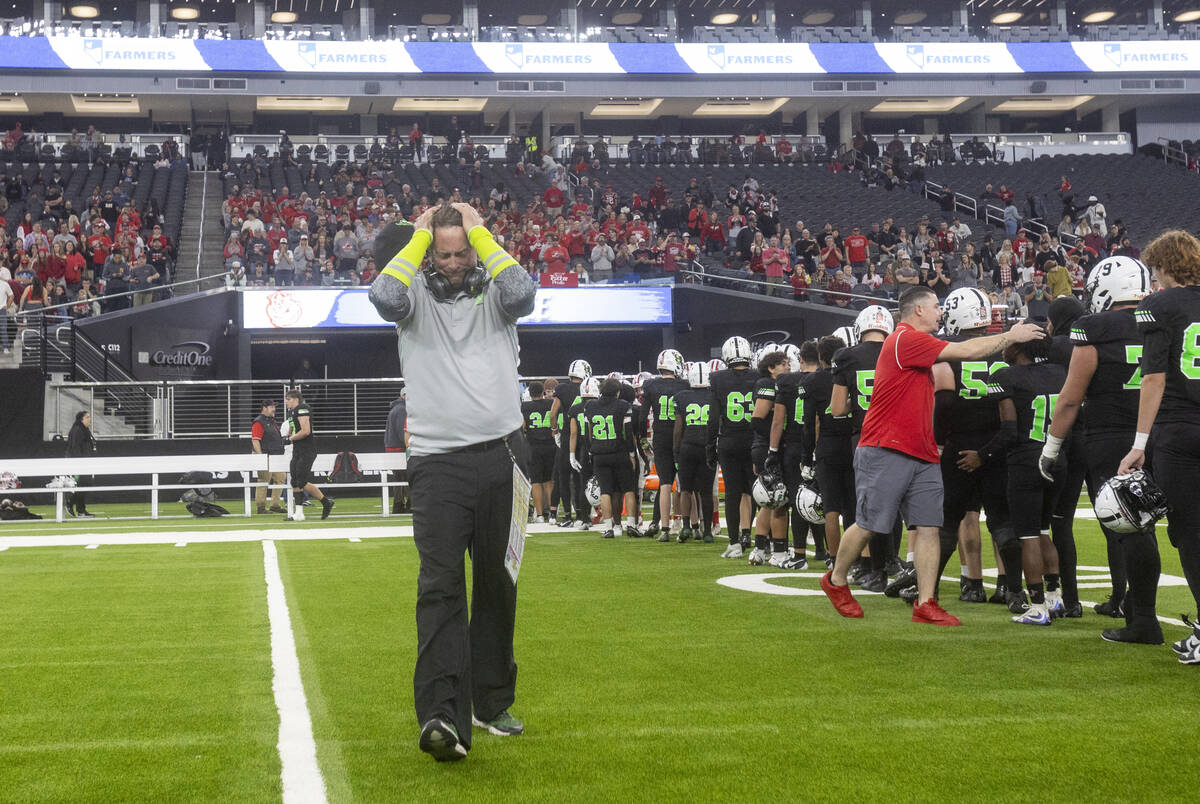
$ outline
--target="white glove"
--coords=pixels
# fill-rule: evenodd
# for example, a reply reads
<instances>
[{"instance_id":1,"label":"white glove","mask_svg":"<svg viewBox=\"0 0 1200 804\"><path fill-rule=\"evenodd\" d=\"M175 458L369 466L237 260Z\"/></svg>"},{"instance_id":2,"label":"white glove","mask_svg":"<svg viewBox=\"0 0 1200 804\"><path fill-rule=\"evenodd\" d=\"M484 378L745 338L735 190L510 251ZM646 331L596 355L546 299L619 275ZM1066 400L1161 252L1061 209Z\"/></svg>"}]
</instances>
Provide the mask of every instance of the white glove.
<instances>
[{"instance_id":1,"label":"white glove","mask_svg":"<svg viewBox=\"0 0 1200 804\"><path fill-rule=\"evenodd\" d=\"M573 453L569 457L569 462L572 469L576 472L581 472L581 464L577 457Z\"/></svg>"},{"instance_id":2,"label":"white glove","mask_svg":"<svg viewBox=\"0 0 1200 804\"><path fill-rule=\"evenodd\" d=\"M556 432L552 434L553 438L556 448L561 446L561 433Z\"/></svg>"}]
</instances>

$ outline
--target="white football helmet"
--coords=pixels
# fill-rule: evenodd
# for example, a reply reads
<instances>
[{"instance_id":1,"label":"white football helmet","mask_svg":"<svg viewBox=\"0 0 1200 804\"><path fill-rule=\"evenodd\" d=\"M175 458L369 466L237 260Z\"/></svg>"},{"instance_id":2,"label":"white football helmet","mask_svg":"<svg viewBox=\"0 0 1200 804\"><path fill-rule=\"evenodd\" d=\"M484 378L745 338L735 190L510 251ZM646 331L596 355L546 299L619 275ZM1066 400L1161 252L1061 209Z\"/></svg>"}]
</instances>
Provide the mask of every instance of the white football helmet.
<instances>
[{"instance_id":1,"label":"white football helmet","mask_svg":"<svg viewBox=\"0 0 1200 804\"><path fill-rule=\"evenodd\" d=\"M709 386L710 369L708 364L702 363L694 363L689 370L688 377L689 385L693 388L704 388Z\"/></svg>"},{"instance_id":2,"label":"white football helmet","mask_svg":"<svg viewBox=\"0 0 1200 804\"><path fill-rule=\"evenodd\" d=\"M787 491L786 486L779 477L771 476L766 478L772 482L769 486L764 481L764 476L759 475L752 486L752 497L756 504L763 508L778 508L787 504Z\"/></svg>"},{"instance_id":3,"label":"white football helmet","mask_svg":"<svg viewBox=\"0 0 1200 804\"><path fill-rule=\"evenodd\" d=\"M841 326L833 331L832 336L842 340L846 347L857 345L857 340L855 336L854 328L850 326Z\"/></svg>"},{"instance_id":4,"label":"white football helmet","mask_svg":"<svg viewBox=\"0 0 1200 804\"><path fill-rule=\"evenodd\" d=\"M656 368L660 370L664 370L672 372L675 376L680 377L684 376L685 368L682 356L676 349L665 349L659 353L656 363Z\"/></svg>"},{"instance_id":5,"label":"white football helmet","mask_svg":"<svg viewBox=\"0 0 1200 804\"><path fill-rule=\"evenodd\" d=\"M1141 532L1153 527L1155 522L1169 512L1169 507L1162 491L1148 474L1140 469L1126 475L1117 475L1106 481L1098 490L1094 504L1094 509L1099 523L1113 532L1122 533Z\"/></svg>"},{"instance_id":6,"label":"white football helmet","mask_svg":"<svg viewBox=\"0 0 1200 804\"><path fill-rule=\"evenodd\" d=\"M1090 313L1098 313L1110 309L1115 303L1140 301L1151 293L1151 275L1149 270L1139 259L1123 256L1113 256L1100 261L1090 272L1085 285L1085 295L1088 300Z\"/></svg>"},{"instance_id":7,"label":"white football helmet","mask_svg":"<svg viewBox=\"0 0 1200 804\"><path fill-rule=\"evenodd\" d=\"M861 341L862 335L868 331L877 331L882 333L886 336L894 330L894 320L891 312L881 305L870 305L862 310L856 318L853 328L855 342Z\"/></svg>"},{"instance_id":8,"label":"white football helmet","mask_svg":"<svg viewBox=\"0 0 1200 804\"><path fill-rule=\"evenodd\" d=\"M942 305L943 315L943 326L947 334L951 336L990 325L992 321L992 308L988 296L977 288L959 288L948 294Z\"/></svg>"},{"instance_id":9,"label":"white football helmet","mask_svg":"<svg viewBox=\"0 0 1200 804\"><path fill-rule=\"evenodd\" d=\"M592 506L599 506L601 501L601 490L597 478L593 475L587 482L585 489L585 497L588 503Z\"/></svg>"},{"instance_id":10,"label":"white football helmet","mask_svg":"<svg viewBox=\"0 0 1200 804\"><path fill-rule=\"evenodd\" d=\"M528 387L525 387L522 392L521 399L522 402L527 402L532 401L531 393Z\"/></svg>"},{"instance_id":11,"label":"white football helmet","mask_svg":"<svg viewBox=\"0 0 1200 804\"><path fill-rule=\"evenodd\" d=\"M709 374L728 369L726 364L723 360L716 358L712 358L707 364L711 373Z\"/></svg>"},{"instance_id":12,"label":"white football helmet","mask_svg":"<svg viewBox=\"0 0 1200 804\"><path fill-rule=\"evenodd\" d=\"M736 364L749 364L754 356L748 340L740 336L734 336L727 339L722 346L721 353L721 360L730 367Z\"/></svg>"},{"instance_id":13,"label":"white football helmet","mask_svg":"<svg viewBox=\"0 0 1200 804\"><path fill-rule=\"evenodd\" d=\"M590 365L586 360L577 359L571 362L568 373L568 377L577 379L584 380L591 376L592 372Z\"/></svg>"},{"instance_id":14,"label":"white football helmet","mask_svg":"<svg viewBox=\"0 0 1200 804\"><path fill-rule=\"evenodd\" d=\"M584 398L593 399L599 398L600 394L600 380L596 377L589 377L581 383L580 396Z\"/></svg>"},{"instance_id":15,"label":"white football helmet","mask_svg":"<svg viewBox=\"0 0 1200 804\"><path fill-rule=\"evenodd\" d=\"M653 379L654 375L647 371L643 371L634 376L633 383L635 390L640 392L644 384L648 380Z\"/></svg>"},{"instance_id":16,"label":"white football helmet","mask_svg":"<svg viewBox=\"0 0 1200 804\"><path fill-rule=\"evenodd\" d=\"M810 485L804 484L798 490L794 502L795 508L802 518L812 524L824 524L824 515L822 498L819 492Z\"/></svg>"},{"instance_id":17,"label":"white football helmet","mask_svg":"<svg viewBox=\"0 0 1200 804\"><path fill-rule=\"evenodd\" d=\"M800 351L798 346L794 344L786 344L782 347L789 359L789 372L797 372L801 371Z\"/></svg>"}]
</instances>

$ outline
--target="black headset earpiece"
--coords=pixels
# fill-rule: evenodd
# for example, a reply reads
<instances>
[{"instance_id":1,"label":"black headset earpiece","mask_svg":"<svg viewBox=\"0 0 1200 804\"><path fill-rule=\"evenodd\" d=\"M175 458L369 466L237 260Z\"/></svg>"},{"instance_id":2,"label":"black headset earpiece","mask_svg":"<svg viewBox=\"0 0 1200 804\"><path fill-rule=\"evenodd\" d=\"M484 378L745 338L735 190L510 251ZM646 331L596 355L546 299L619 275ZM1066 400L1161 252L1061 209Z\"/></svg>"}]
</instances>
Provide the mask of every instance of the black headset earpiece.
<instances>
[{"instance_id":1,"label":"black headset earpiece","mask_svg":"<svg viewBox=\"0 0 1200 804\"><path fill-rule=\"evenodd\" d=\"M426 275L426 281L430 292L437 301L448 301L453 299L457 292L452 286L451 282L443 275L435 270L427 270ZM489 279L485 270L481 267L476 266L466 272L461 290L471 297L477 297L482 293Z\"/></svg>"}]
</instances>

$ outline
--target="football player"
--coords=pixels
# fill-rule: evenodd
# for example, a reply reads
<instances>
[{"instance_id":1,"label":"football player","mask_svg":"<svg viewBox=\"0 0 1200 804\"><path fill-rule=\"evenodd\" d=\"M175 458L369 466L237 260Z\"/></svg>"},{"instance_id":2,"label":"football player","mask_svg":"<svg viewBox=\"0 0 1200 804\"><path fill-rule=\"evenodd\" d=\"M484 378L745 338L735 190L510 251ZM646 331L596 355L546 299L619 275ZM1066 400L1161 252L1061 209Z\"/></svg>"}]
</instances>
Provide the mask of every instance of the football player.
<instances>
[{"instance_id":1,"label":"football player","mask_svg":"<svg viewBox=\"0 0 1200 804\"><path fill-rule=\"evenodd\" d=\"M678 542L686 542L694 535L705 543L713 543L712 524L715 498L711 493L715 471L708 463L705 453L709 417L711 413L712 394L709 387L710 373L708 363L695 363L689 371L689 389L678 391L673 398L675 414L672 453L676 460L682 518L682 527L678 536ZM696 532L691 525L691 514L698 510L700 515L696 517Z\"/></svg>"},{"instance_id":2,"label":"football player","mask_svg":"<svg viewBox=\"0 0 1200 804\"><path fill-rule=\"evenodd\" d=\"M601 490L601 518L612 522L601 538L611 539L621 527L622 500L628 509L626 536L640 536L636 529L635 510L633 496L635 481L630 457L631 427L631 409L629 403L620 399L621 385L619 380L609 377L600 386L600 397L585 404L584 412L593 469Z\"/></svg>"},{"instance_id":3,"label":"football player","mask_svg":"<svg viewBox=\"0 0 1200 804\"><path fill-rule=\"evenodd\" d=\"M575 525L571 513L573 505L572 483L579 483L570 466L570 450L563 437L566 413L578 396L582 382L592 375L590 364L581 358L571 362L568 372L569 382L558 384L554 392L554 399L550 412L552 433L558 450L555 463L554 480L550 505L550 515L561 528ZM559 517L558 502L563 503L564 513ZM586 513L580 511L580 521L587 521Z\"/></svg>"},{"instance_id":4,"label":"football player","mask_svg":"<svg viewBox=\"0 0 1200 804\"><path fill-rule=\"evenodd\" d=\"M977 360L955 360L935 365L933 374L935 385L934 433L936 442L942 446L941 469L944 484L943 525L939 532L941 547L939 580L957 546L966 569L959 600L978 604L988 600L983 586L978 524L978 511L986 511L987 523L998 558L997 602L1005 602L1009 583L1005 570L1011 567L1016 591L1021 589L1020 546L1011 527L1007 496L1007 461L998 445L1001 431L997 397L989 395L987 382L990 375L1006 365L1000 352ZM951 292L943 304L945 330L949 340L960 341L986 336L992 320L992 308L987 295L975 288L962 288ZM960 541L960 528L975 536ZM967 519L969 528L959 525Z\"/></svg>"},{"instance_id":5,"label":"football player","mask_svg":"<svg viewBox=\"0 0 1200 804\"><path fill-rule=\"evenodd\" d=\"M599 398L599 378L589 377L580 385L580 394L570 406L567 419L569 430L568 446L570 453L569 462L578 481L573 489L576 513L582 512L586 515L579 529L589 530L592 523L591 513L592 505L587 501L586 488L588 481L593 475L591 456L586 439L588 431L585 406L590 401Z\"/></svg>"},{"instance_id":6,"label":"football player","mask_svg":"<svg viewBox=\"0 0 1200 804\"><path fill-rule=\"evenodd\" d=\"M832 416L850 420L850 444L857 444L861 434L863 420L869 407L876 367L884 340L894 330L894 318L887 309L879 305L871 305L862 310L856 318L853 329L854 345L838 351L833 357L832 372L833 380L830 405ZM861 565L862 569L852 581L868 592L883 592L888 584L887 562L894 556L893 533L873 534L869 548L870 558Z\"/></svg>"},{"instance_id":7,"label":"football player","mask_svg":"<svg viewBox=\"0 0 1200 804\"><path fill-rule=\"evenodd\" d=\"M1086 416L1070 440L1085 443L1084 457L1089 489L1093 492L1117 473L1120 462L1136 432L1141 369L1142 340L1133 314L1139 302L1151 293L1151 277L1147 266L1134 258L1120 256L1103 259L1090 272L1085 288L1090 314L1075 321L1070 331L1073 344L1067 378L1060 394L1039 464L1043 477L1054 477L1065 440L1079 422L1086 399ZM1117 570L1128 577L1129 592L1124 610L1127 626L1103 630L1101 636L1105 641L1162 644L1163 636L1156 614L1156 593L1162 565L1154 532L1117 533L1101 524L1111 554L1119 556L1115 562L1110 558L1117 606L1123 602L1117 591ZM1120 595L1124 593L1125 578L1120 579ZM1069 501L1073 508L1079 496Z\"/></svg>"},{"instance_id":8,"label":"football player","mask_svg":"<svg viewBox=\"0 0 1200 804\"><path fill-rule=\"evenodd\" d=\"M705 457L712 468L720 465L725 485L725 506L729 545L721 556L725 558L740 558L750 543L749 523L751 518L750 493L754 480L751 452L752 433L750 423L753 410L754 392L758 377L750 368L752 354L749 342L743 337L735 336L726 340L722 347L722 360L730 368L711 374L710 381L712 410L710 414Z\"/></svg>"},{"instance_id":9,"label":"football player","mask_svg":"<svg viewBox=\"0 0 1200 804\"><path fill-rule=\"evenodd\" d=\"M799 370L786 373L777 378L777 390L773 413L769 452L765 465L770 472L781 472L788 490L789 499L794 501L807 473L812 472L816 415L806 396L805 384L820 368L816 341L806 341L799 347L797 355ZM793 549L791 555L778 562L774 551L768 563L781 569L805 570L809 566L806 558L807 536L811 531L814 542L816 560L823 561L829 559L825 547L824 525L810 524L792 504L790 511ZM776 509L775 516L787 516L786 509Z\"/></svg>"},{"instance_id":10,"label":"football player","mask_svg":"<svg viewBox=\"0 0 1200 804\"><path fill-rule=\"evenodd\" d=\"M985 461L997 457L1001 446L1007 447L1007 494L1012 525L1021 546L1021 562L1031 602L1020 612L1022 602L1012 592L1014 569L1006 566L1008 573L1010 609L1016 609L1013 623L1048 626L1062 610L1061 591L1047 591L1047 581L1058 580L1058 554L1049 537L1050 520L1061 480L1048 486L1037 470L1041 451L1057 399L1066 377L1063 367L1048 360L1050 345L1048 340L1009 344L1003 354L1005 365L991 373L988 382L989 394L997 399L1002 439L982 456Z\"/></svg>"},{"instance_id":11,"label":"football player","mask_svg":"<svg viewBox=\"0 0 1200 804\"><path fill-rule=\"evenodd\" d=\"M787 355L777 344L771 343L762 347L756 362L760 377L755 386L751 426L753 431L751 454L755 476L764 475L776 396L776 382L778 377L788 371L791 363ZM755 547L748 559L750 565L761 566L771 559L780 564L787 560L787 506L776 508L760 507L755 520ZM782 478L782 472L771 472L777 477ZM767 548L769 540L770 546L769 554Z\"/></svg>"},{"instance_id":12,"label":"football player","mask_svg":"<svg viewBox=\"0 0 1200 804\"><path fill-rule=\"evenodd\" d=\"M546 522L549 515L548 511L555 459L557 452L552 435L550 410L554 400L546 397L543 383L535 381L530 383L527 389L530 399L522 403L523 429L530 446L531 455L530 466L530 481L532 485L532 501L535 515L532 521L536 523Z\"/></svg>"},{"instance_id":13,"label":"football player","mask_svg":"<svg viewBox=\"0 0 1200 804\"><path fill-rule=\"evenodd\" d=\"M653 462L659 481L659 487L652 521L645 533L647 537L659 536L660 543L670 541L673 504L675 514L679 513L678 495L671 492L675 479L675 466L677 462L674 453L675 415L674 398L677 393L688 389L689 384L685 376L684 362L681 354L673 349L666 349L659 353L656 363L659 376L645 381L642 385L643 405L651 420ZM661 520L663 525L659 534Z\"/></svg>"},{"instance_id":14,"label":"football player","mask_svg":"<svg viewBox=\"0 0 1200 804\"><path fill-rule=\"evenodd\" d=\"M851 423L849 417L836 417L832 414L831 403L833 380L831 363L835 354L846 347L846 342L835 336L827 336L820 339L817 344L820 368L804 384L806 420L810 412L815 412L816 419L812 423L814 433L815 477L822 496L825 521L825 532L828 554L827 565L831 564L840 544L841 524L848 528L855 522L856 502L853 468L853 444L851 440Z\"/></svg>"},{"instance_id":15,"label":"football player","mask_svg":"<svg viewBox=\"0 0 1200 804\"><path fill-rule=\"evenodd\" d=\"M1200 499L1196 493L1196 478L1200 471L1200 241L1183 230L1167 230L1142 251L1143 260L1154 270L1162 290L1141 300L1134 316L1143 339L1137 427L1131 448L1120 464L1119 475L1142 467L1146 460L1146 448L1153 425L1153 474L1169 503L1168 537L1178 552L1183 571L1196 604L1200 611ZM1173 644L1181 663L1200 666L1200 623L1188 638Z\"/></svg>"}]
</instances>

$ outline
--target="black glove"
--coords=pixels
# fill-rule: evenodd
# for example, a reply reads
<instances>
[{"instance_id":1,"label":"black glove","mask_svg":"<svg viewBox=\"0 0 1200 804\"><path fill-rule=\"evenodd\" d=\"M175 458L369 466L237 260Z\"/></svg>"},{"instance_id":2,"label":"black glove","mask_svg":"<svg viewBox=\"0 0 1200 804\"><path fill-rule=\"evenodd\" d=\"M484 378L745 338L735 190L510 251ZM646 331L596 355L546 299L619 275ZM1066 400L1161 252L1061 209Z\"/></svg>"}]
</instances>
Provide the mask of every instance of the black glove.
<instances>
[{"instance_id":1,"label":"black glove","mask_svg":"<svg viewBox=\"0 0 1200 804\"><path fill-rule=\"evenodd\" d=\"M717 451L716 447L713 445L706 446L706 460L707 466L711 469L716 469L718 464Z\"/></svg>"},{"instance_id":2,"label":"black glove","mask_svg":"<svg viewBox=\"0 0 1200 804\"><path fill-rule=\"evenodd\" d=\"M766 456L764 462L764 474L776 476L782 474L781 459L778 451L769 451Z\"/></svg>"}]
</instances>

